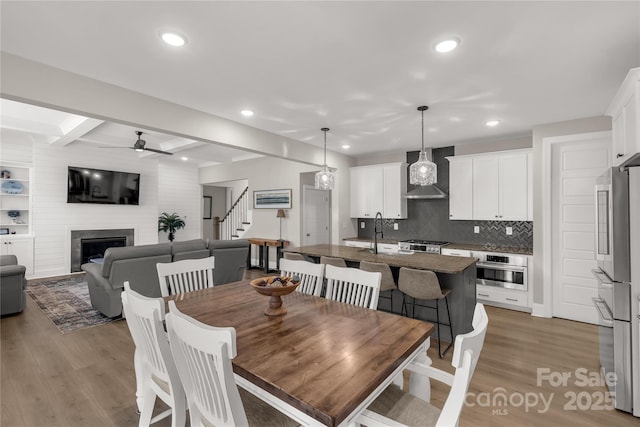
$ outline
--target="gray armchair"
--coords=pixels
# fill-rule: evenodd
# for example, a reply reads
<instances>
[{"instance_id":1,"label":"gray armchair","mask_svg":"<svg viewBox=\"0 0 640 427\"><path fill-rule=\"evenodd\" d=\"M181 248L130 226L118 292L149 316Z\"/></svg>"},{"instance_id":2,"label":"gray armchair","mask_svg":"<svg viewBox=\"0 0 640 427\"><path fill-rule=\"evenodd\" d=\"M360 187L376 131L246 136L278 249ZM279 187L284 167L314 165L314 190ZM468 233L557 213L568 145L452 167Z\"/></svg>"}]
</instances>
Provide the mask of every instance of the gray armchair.
<instances>
[{"instance_id":1,"label":"gray armchair","mask_svg":"<svg viewBox=\"0 0 640 427\"><path fill-rule=\"evenodd\" d=\"M218 285L242 280L246 267L247 260L250 245L247 239L240 239L236 240L215 240L209 242L209 247L210 255L215 257L214 281L214 285Z\"/></svg>"},{"instance_id":2,"label":"gray armchair","mask_svg":"<svg viewBox=\"0 0 640 427\"><path fill-rule=\"evenodd\" d=\"M3 316L10 314L18 313L23 311L26 305L26 282L25 274L26 270L25 266L18 265L16 255L2 255L0 258L0 315Z\"/></svg>"}]
</instances>

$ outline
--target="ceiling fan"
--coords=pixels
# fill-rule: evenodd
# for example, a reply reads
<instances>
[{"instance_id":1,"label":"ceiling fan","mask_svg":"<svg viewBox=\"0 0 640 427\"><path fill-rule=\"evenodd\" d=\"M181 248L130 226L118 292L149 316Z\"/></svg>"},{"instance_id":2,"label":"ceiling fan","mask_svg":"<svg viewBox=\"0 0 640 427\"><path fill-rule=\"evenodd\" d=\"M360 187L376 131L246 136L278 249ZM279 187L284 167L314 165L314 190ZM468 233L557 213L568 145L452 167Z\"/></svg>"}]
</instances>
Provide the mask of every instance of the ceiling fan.
<instances>
[{"instance_id":1,"label":"ceiling fan","mask_svg":"<svg viewBox=\"0 0 640 427\"><path fill-rule=\"evenodd\" d=\"M135 132L138 137L138 138L135 142L133 147L129 147L127 148L133 149L139 152L148 151L149 151L157 153L169 155L173 155L173 153L165 151L155 149L151 148L145 148L146 141L142 139L141 140L141 135L144 133L140 131L135 131Z\"/></svg>"}]
</instances>

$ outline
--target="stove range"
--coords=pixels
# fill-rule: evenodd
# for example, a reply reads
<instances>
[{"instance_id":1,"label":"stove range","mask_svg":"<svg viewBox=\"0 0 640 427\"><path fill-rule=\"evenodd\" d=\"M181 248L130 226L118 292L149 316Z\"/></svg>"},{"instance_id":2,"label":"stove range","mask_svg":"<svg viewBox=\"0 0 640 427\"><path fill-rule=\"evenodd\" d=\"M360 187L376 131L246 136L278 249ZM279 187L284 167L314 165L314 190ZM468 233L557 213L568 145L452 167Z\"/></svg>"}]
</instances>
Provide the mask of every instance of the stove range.
<instances>
[{"instance_id":1,"label":"stove range","mask_svg":"<svg viewBox=\"0 0 640 427\"><path fill-rule=\"evenodd\" d=\"M441 253L441 247L449 244L449 242L436 241L416 239L411 239L402 241L398 242L399 250L406 251L412 251L439 254Z\"/></svg>"}]
</instances>

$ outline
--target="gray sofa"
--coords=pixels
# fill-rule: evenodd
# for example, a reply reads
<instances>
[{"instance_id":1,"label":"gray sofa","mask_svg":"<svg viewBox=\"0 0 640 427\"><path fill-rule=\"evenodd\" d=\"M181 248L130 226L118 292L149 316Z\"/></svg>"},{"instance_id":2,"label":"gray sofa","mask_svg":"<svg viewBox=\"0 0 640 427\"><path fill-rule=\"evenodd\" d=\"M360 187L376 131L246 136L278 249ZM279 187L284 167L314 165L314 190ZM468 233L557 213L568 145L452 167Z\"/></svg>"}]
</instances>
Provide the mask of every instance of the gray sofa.
<instances>
[{"instance_id":1,"label":"gray sofa","mask_svg":"<svg viewBox=\"0 0 640 427\"><path fill-rule=\"evenodd\" d=\"M114 317L122 315L121 294L125 281L129 281L132 289L148 297L161 297L156 267L156 263L168 263L179 260L204 258L212 255L215 256L214 284L222 284L242 279L249 249L248 240L221 241L207 242L201 238L189 241L113 248L106 249L103 264L87 263L81 266L86 275L92 306L108 317Z\"/></svg>"},{"instance_id":2,"label":"gray sofa","mask_svg":"<svg viewBox=\"0 0 640 427\"><path fill-rule=\"evenodd\" d=\"M220 240L210 241L208 246L210 255L215 257L214 281L214 285L229 283L242 280L247 264L248 254L249 256L250 245L247 239L239 239L230 241Z\"/></svg>"},{"instance_id":3,"label":"gray sofa","mask_svg":"<svg viewBox=\"0 0 640 427\"><path fill-rule=\"evenodd\" d=\"M25 266L18 265L17 259L15 255L2 255L0 258L0 315L3 316L22 312L26 305L26 282L25 274L26 270Z\"/></svg>"}]
</instances>

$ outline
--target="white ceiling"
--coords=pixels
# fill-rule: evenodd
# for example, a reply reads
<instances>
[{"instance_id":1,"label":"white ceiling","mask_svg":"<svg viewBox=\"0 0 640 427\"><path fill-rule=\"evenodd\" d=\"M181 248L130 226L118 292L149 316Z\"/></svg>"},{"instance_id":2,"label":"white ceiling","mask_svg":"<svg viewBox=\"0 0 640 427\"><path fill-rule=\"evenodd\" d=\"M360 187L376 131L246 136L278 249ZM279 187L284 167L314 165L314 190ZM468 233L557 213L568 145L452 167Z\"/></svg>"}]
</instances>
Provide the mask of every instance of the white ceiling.
<instances>
[{"instance_id":1,"label":"white ceiling","mask_svg":"<svg viewBox=\"0 0 640 427\"><path fill-rule=\"evenodd\" d=\"M604 114L610 100L630 68L640 67L640 1L436 2L418 1L232 2L206 1L192 2L150 1L132 2L61 2L1 1L1 47L3 51L312 144L323 145L321 127L331 127L327 142L329 149L356 156L379 152L418 150L420 146L420 117L416 107L425 104L431 107L425 114L426 146L438 146L501 139L529 134L536 125ZM134 128L107 123L98 125L70 144L85 143L128 146L135 141ZM149 147L204 156L207 147L193 141L153 133L145 136ZM187 35L188 43L180 49L165 45L158 36L165 28ZM449 35L462 40L457 50L445 55L435 53L431 45ZM220 153L222 161L241 155L233 150ZM502 121L498 127L488 128L483 124L492 118ZM239 114L246 107L257 113L249 119ZM341 150L342 143L352 145L348 151Z\"/></svg>"}]
</instances>

